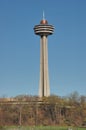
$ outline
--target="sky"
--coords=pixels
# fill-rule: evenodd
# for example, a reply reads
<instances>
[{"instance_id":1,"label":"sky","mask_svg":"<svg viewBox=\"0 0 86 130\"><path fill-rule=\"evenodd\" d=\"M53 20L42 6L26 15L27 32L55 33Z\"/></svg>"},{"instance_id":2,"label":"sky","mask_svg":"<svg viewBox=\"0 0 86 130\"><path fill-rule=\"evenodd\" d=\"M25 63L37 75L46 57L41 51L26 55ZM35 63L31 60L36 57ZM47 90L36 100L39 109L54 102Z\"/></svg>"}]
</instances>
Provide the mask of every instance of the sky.
<instances>
[{"instance_id":1,"label":"sky","mask_svg":"<svg viewBox=\"0 0 86 130\"><path fill-rule=\"evenodd\" d=\"M35 25L39 24L42 19L43 15L43 10L45 13L45 17L50 25L51 23L55 27L54 34L48 37L48 41L49 71L50 88L51 94L62 96L67 95L76 91L81 95L86 95L86 0L0 0L0 97L6 96L7 97L11 97L24 94L25 95L38 95L39 84L40 58L40 37L34 34L34 30L33 29Z\"/></svg>"}]
</instances>

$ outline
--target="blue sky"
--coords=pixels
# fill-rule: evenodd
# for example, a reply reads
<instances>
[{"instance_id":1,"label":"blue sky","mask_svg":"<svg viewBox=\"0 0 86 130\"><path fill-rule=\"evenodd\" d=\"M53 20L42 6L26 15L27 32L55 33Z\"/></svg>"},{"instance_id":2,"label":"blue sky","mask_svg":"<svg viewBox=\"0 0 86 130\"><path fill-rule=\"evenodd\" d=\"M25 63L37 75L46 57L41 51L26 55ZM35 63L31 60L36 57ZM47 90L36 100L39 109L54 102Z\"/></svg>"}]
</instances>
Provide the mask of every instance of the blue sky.
<instances>
[{"instance_id":1,"label":"blue sky","mask_svg":"<svg viewBox=\"0 0 86 130\"><path fill-rule=\"evenodd\" d=\"M48 37L48 42L49 42L48 46L49 60L49 70L50 84L51 94L55 94L57 95L64 96L76 91L81 95L86 95L86 0L48 0L44 1L38 0L0 0L0 97L5 96L14 96L22 94L38 95L39 79L39 75L40 53L40 37L34 35L33 27L37 24L39 24L42 17L42 13L44 9L45 13L45 17L48 21L49 24L53 24L55 27L55 31L53 35Z\"/></svg>"}]
</instances>

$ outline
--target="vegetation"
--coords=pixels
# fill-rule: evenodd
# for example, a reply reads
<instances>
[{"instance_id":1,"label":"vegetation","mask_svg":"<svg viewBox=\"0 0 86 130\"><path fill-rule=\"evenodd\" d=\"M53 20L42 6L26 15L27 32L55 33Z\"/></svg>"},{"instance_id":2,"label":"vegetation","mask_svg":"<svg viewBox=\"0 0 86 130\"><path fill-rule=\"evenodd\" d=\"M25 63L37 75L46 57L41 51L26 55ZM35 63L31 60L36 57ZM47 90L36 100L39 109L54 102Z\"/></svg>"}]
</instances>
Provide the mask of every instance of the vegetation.
<instances>
[{"instance_id":1,"label":"vegetation","mask_svg":"<svg viewBox=\"0 0 86 130\"><path fill-rule=\"evenodd\" d=\"M66 130L70 129L75 130L85 130L86 128L72 127L64 127L50 126L42 126L36 127L32 127L24 126L26 127L23 126L19 127L21 126L16 127L12 126L8 127L4 126L6 127L0 128L0 130Z\"/></svg>"},{"instance_id":2,"label":"vegetation","mask_svg":"<svg viewBox=\"0 0 86 130\"><path fill-rule=\"evenodd\" d=\"M55 96L45 97L42 99L37 98L39 97L33 96L23 96L25 95L18 96L12 99L12 97L10 100L4 99L0 99L0 126L9 126L13 125L18 126L44 126L46 127L40 127L41 130L45 128L47 129L50 128L46 126L72 126L77 127L77 126L84 127L86 126L86 97L84 96L79 96L77 92L74 92L67 97L61 98L63 97ZM66 130L66 128L67 127L60 129L62 130ZM58 127L53 127L53 130L56 130L54 129ZM79 128L78 130L84 130L80 128ZM27 130L27 128L24 129ZM32 130L34 130L33 128ZM0 129L1 130L1 127Z\"/></svg>"}]
</instances>

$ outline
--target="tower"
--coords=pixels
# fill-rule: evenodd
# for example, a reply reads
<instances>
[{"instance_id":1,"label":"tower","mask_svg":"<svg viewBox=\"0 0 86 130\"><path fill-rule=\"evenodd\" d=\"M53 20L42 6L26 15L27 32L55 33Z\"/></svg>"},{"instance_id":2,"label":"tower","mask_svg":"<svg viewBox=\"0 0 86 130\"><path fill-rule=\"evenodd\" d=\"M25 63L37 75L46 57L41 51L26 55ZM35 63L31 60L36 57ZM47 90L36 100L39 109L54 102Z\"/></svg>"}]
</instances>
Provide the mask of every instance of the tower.
<instances>
[{"instance_id":1,"label":"tower","mask_svg":"<svg viewBox=\"0 0 86 130\"><path fill-rule=\"evenodd\" d=\"M46 21L43 14L43 19L41 20L39 25L35 25L34 30L35 34L40 36L40 74L39 89L39 97L45 97L43 96L47 97L50 96L50 91L49 80L48 65L48 47L47 43L48 45L47 39L48 35L49 35L53 34L54 30L54 27L51 25L49 25L47 19Z\"/></svg>"}]
</instances>

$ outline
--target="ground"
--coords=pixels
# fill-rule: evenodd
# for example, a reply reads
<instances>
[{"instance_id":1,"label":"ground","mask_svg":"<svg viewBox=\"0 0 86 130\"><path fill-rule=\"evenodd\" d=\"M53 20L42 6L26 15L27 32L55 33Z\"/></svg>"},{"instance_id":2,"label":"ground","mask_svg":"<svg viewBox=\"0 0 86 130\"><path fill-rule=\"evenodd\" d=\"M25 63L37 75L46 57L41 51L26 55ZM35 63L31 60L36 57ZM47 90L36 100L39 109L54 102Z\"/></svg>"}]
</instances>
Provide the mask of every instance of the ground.
<instances>
[{"instance_id":1,"label":"ground","mask_svg":"<svg viewBox=\"0 0 86 130\"><path fill-rule=\"evenodd\" d=\"M86 128L75 127L69 126L71 127L67 126L59 127L61 126L57 127L59 126L39 126L35 127L34 125L33 127L27 126L24 127L24 126L19 127L21 126L16 127L18 126L10 126L8 127L4 126L6 127L1 126L0 129L1 130L86 130Z\"/></svg>"}]
</instances>

